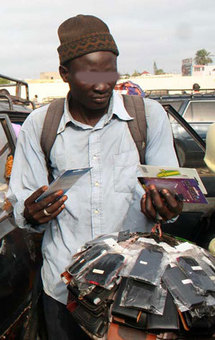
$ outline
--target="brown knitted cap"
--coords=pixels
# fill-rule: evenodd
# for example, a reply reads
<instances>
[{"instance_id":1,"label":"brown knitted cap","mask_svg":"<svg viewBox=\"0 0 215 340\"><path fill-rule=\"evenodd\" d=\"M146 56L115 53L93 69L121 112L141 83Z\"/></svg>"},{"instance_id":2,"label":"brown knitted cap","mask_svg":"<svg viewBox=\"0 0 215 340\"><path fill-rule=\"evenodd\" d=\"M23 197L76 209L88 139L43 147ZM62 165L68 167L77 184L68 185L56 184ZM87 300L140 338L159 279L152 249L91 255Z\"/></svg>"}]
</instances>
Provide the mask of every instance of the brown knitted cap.
<instances>
[{"instance_id":1,"label":"brown knitted cap","mask_svg":"<svg viewBox=\"0 0 215 340\"><path fill-rule=\"evenodd\" d=\"M98 18L94 16L88 15L78 15L68 19L59 26L58 30L58 34L61 45L57 48L59 55L61 65L67 61L81 56L90 53L98 51L109 51L113 52L117 57L119 54L118 49L114 40L111 34L107 25L103 21Z\"/></svg>"}]
</instances>

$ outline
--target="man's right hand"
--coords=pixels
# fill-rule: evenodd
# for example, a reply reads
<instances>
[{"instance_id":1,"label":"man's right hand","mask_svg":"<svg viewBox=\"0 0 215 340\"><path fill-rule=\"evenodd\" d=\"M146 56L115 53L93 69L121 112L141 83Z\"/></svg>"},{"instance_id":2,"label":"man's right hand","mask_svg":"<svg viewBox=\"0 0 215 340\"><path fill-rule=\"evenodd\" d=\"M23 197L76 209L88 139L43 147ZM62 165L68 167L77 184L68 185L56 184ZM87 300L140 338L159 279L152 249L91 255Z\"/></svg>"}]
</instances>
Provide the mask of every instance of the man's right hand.
<instances>
[{"instance_id":1,"label":"man's right hand","mask_svg":"<svg viewBox=\"0 0 215 340\"><path fill-rule=\"evenodd\" d=\"M35 191L29 198L25 200L25 203L24 216L28 223L30 223L33 225L37 225L46 223L58 216L65 207L64 201L65 202L68 198L65 194L64 196L62 190L57 191L54 193L37 202L36 201L39 196L49 188L46 186L42 186L42 187Z\"/></svg>"}]
</instances>

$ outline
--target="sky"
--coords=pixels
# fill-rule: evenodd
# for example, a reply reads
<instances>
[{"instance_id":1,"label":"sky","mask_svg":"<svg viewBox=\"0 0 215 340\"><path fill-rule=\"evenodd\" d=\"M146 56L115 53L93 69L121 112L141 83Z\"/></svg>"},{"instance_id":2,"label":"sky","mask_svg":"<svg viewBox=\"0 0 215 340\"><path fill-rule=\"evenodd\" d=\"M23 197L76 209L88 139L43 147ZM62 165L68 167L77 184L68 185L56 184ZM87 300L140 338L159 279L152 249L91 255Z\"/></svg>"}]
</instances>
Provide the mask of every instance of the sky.
<instances>
[{"instance_id":1,"label":"sky","mask_svg":"<svg viewBox=\"0 0 215 340\"><path fill-rule=\"evenodd\" d=\"M157 66L167 73L180 73L182 60L186 58L194 58L197 50L204 48L211 53L215 64L215 23L214 17L215 9L215 0L119 0L38 0L8 0L1 1L0 12L0 39L1 43L0 54L0 74L21 79L36 79L40 77L40 72L48 72L57 71L59 61L57 51L59 44L57 29L62 22L70 17L80 14L88 14L97 16L107 24L118 46L120 53L118 60L118 69L121 74L127 73L131 74L135 71L141 72L146 71L153 73L153 65L155 61Z\"/></svg>"}]
</instances>

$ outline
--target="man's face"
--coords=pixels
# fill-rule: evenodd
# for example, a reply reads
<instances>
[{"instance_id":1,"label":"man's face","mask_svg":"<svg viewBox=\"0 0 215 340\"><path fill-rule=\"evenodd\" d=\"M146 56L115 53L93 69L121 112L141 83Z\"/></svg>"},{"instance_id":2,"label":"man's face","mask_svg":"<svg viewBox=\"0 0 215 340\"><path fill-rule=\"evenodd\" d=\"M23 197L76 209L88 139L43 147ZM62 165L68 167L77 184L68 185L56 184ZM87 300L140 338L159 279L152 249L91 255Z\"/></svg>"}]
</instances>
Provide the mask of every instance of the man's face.
<instances>
[{"instance_id":1,"label":"man's face","mask_svg":"<svg viewBox=\"0 0 215 340\"><path fill-rule=\"evenodd\" d=\"M70 92L72 96L72 100L88 109L93 110L105 109L108 105L114 87L118 78L116 56L112 52L106 51L96 52L90 53L70 61L66 67L60 66L60 72L61 76L65 82L68 82L70 88Z\"/></svg>"}]
</instances>

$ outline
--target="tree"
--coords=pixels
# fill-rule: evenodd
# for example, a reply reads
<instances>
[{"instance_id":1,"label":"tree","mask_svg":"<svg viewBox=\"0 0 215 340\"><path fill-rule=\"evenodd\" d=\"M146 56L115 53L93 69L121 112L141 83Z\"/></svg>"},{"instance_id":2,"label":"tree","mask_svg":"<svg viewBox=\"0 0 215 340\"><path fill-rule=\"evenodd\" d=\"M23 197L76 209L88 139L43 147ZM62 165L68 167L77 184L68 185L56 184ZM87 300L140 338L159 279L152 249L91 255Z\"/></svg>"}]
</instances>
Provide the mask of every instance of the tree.
<instances>
[{"instance_id":1,"label":"tree","mask_svg":"<svg viewBox=\"0 0 215 340\"><path fill-rule=\"evenodd\" d=\"M154 62L153 66L154 74L156 74L157 70L158 69L155 61Z\"/></svg>"},{"instance_id":2,"label":"tree","mask_svg":"<svg viewBox=\"0 0 215 340\"><path fill-rule=\"evenodd\" d=\"M166 74L165 73L163 70L164 69L159 69L158 70L157 65L155 61L153 65L154 73L156 75Z\"/></svg>"},{"instance_id":3,"label":"tree","mask_svg":"<svg viewBox=\"0 0 215 340\"><path fill-rule=\"evenodd\" d=\"M135 70L133 74L132 75L133 77L138 76L140 76L142 74L136 70Z\"/></svg>"},{"instance_id":4,"label":"tree","mask_svg":"<svg viewBox=\"0 0 215 340\"><path fill-rule=\"evenodd\" d=\"M201 49L196 52L195 59L194 59L196 64L199 65L208 65L208 64L213 62L212 58L210 58L211 55L212 54L204 49Z\"/></svg>"},{"instance_id":5,"label":"tree","mask_svg":"<svg viewBox=\"0 0 215 340\"><path fill-rule=\"evenodd\" d=\"M130 78L130 74L128 73L126 73L122 76L126 79Z\"/></svg>"},{"instance_id":6,"label":"tree","mask_svg":"<svg viewBox=\"0 0 215 340\"><path fill-rule=\"evenodd\" d=\"M166 73L162 70L164 69L159 69L156 71L156 75L159 75L164 74Z\"/></svg>"}]
</instances>

